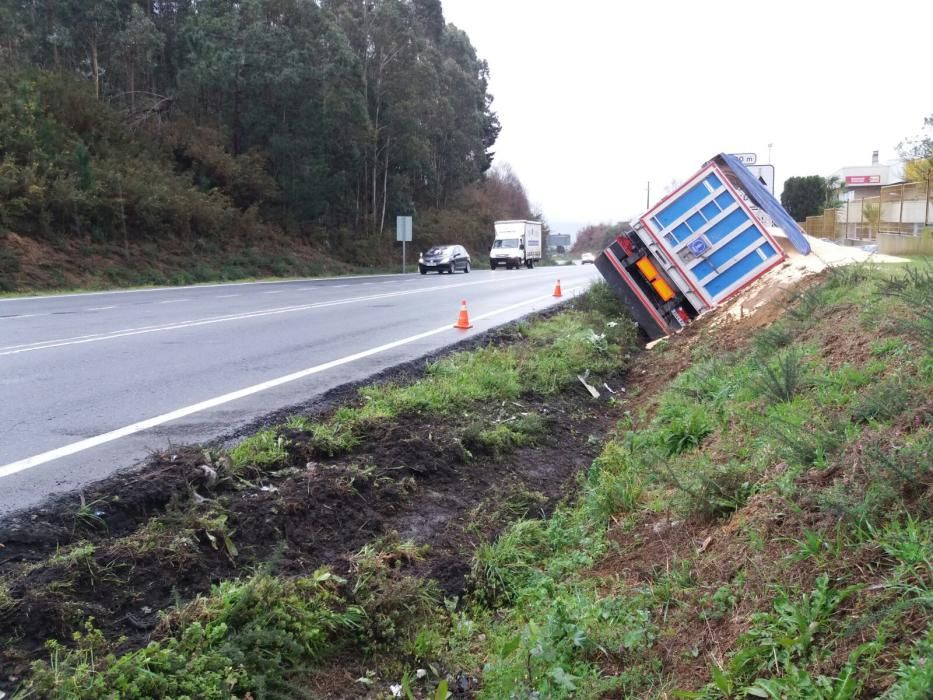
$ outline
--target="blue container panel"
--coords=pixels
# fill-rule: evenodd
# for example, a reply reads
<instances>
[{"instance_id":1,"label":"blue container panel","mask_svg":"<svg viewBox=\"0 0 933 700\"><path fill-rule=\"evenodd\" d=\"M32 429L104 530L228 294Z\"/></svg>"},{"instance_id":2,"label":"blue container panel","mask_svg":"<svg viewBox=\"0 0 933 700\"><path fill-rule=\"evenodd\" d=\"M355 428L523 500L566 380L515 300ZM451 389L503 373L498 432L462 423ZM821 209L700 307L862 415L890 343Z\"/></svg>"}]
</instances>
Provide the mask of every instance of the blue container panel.
<instances>
[{"instance_id":1,"label":"blue container panel","mask_svg":"<svg viewBox=\"0 0 933 700\"><path fill-rule=\"evenodd\" d=\"M718 215L721 211L720 207L719 207L715 201L708 204L701 209L701 212L707 221L712 219Z\"/></svg>"},{"instance_id":2,"label":"blue container panel","mask_svg":"<svg viewBox=\"0 0 933 700\"><path fill-rule=\"evenodd\" d=\"M736 201L734 197L731 192L727 191L716 197L715 201L723 210L732 205Z\"/></svg>"},{"instance_id":3,"label":"blue container panel","mask_svg":"<svg viewBox=\"0 0 933 700\"><path fill-rule=\"evenodd\" d=\"M712 244L715 244L749 221L749 217L743 209L737 209L729 214L710 229L705 234Z\"/></svg>"},{"instance_id":4,"label":"blue container panel","mask_svg":"<svg viewBox=\"0 0 933 700\"><path fill-rule=\"evenodd\" d=\"M715 174L711 174L705 180L707 184L709 184L711 191L721 188L722 184Z\"/></svg>"},{"instance_id":5,"label":"blue container panel","mask_svg":"<svg viewBox=\"0 0 933 700\"><path fill-rule=\"evenodd\" d=\"M725 264L728 260L756 242L764 240L759 230L753 226L744 231L717 250L707 258L713 266L718 268Z\"/></svg>"},{"instance_id":6,"label":"blue container panel","mask_svg":"<svg viewBox=\"0 0 933 700\"><path fill-rule=\"evenodd\" d=\"M654 217L665 227L667 227L687 211L695 206L706 197L710 194L705 184L701 182L676 198Z\"/></svg>"},{"instance_id":7,"label":"blue container panel","mask_svg":"<svg viewBox=\"0 0 933 700\"><path fill-rule=\"evenodd\" d=\"M688 228L686 224L683 223L679 225L671 232L677 243L681 242L687 238L692 235L692 231Z\"/></svg>"},{"instance_id":8,"label":"blue container panel","mask_svg":"<svg viewBox=\"0 0 933 700\"><path fill-rule=\"evenodd\" d=\"M707 261L703 261L696 264L695 266L691 268L691 271L699 281L716 271Z\"/></svg>"},{"instance_id":9,"label":"blue container panel","mask_svg":"<svg viewBox=\"0 0 933 700\"><path fill-rule=\"evenodd\" d=\"M706 219L698 212L688 218L686 222L690 229L694 232L698 231L700 228L706 224Z\"/></svg>"},{"instance_id":10,"label":"blue container panel","mask_svg":"<svg viewBox=\"0 0 933 700\"><path fill-rule=\"evenodd\" d=\"M757 250L754 250L713 279L707 284L703 286L711 296L715 297L740 279L757 268L767 265L766 261L762 259Z\"/></svg>"}]
</instances>

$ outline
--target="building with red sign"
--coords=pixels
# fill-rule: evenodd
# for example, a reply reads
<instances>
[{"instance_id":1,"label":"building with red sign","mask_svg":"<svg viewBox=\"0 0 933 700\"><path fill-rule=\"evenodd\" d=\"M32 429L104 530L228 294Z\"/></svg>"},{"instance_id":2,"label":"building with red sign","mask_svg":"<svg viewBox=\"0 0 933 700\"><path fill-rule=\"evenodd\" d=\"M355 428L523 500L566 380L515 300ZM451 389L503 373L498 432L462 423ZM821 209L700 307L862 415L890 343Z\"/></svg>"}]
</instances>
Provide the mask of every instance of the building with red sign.
<instances>
[{"instance_id":1,"label":"building with red sign","mask_svg":"<svg viewBox=\"0 0 933 700\"><path fill-rule=\"evenodd\" d=\"M881 192L881 187L899 182L901 169L899 164L879 164L878 151L873 151L871 165L844 167L834 173L843 187L841 199L846 202L880 196Z\"/></svg>"}]
</instances>

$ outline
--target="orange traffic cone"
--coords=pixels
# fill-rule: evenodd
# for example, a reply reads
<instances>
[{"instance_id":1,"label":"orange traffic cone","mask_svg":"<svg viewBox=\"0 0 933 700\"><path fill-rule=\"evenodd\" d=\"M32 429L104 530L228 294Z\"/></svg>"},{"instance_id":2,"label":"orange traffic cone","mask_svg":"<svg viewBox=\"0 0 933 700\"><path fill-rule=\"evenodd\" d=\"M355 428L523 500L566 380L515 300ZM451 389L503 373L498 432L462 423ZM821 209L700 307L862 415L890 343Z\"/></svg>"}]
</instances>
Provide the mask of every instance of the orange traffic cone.
<instances>
[{"instance_id":1,"label":"orange traffic cone","mask_svg":"<svg viewBox=\"0 0 933 700\"><path fill-rule=\"evenodd\" d=\"M562 292L560 282L559 278L554 289L553 296L556 297L562 297Z\"/></svg>"},{"instance_id":2,"label":"orange traffic cone","mask_svg":"<svg viewBox=\"0 0 933 700\"><path fill-rule=\"evenodd\" d=\"M461 329L468 329L473 327L473 325L470 321L466 303L463 299L461 306L457 322L454 326L454 328Z\"/></svg>"}]
</instances>

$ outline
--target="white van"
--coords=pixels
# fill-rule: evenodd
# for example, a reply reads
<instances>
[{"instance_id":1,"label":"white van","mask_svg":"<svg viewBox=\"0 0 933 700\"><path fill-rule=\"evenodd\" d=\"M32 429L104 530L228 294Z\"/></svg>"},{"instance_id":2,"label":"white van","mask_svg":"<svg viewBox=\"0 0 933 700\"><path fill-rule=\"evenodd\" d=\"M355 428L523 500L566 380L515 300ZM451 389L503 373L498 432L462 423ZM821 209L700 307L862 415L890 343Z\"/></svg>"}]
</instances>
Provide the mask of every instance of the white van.
<instances>
[{"instance_id":1,"label":"white van","mask_svg":"<svg viewBox=\"0 0 933 700\"><path fill-rule=\"evenodd\" d=\"M509 269L525 266L530 269L534 267L534 263L541 259L542 251L542 223L537 221L521 220L495 221L495 239L489 255L491 269L495 270L498 266L502 265Z\"/></svg>"}]
</instances>

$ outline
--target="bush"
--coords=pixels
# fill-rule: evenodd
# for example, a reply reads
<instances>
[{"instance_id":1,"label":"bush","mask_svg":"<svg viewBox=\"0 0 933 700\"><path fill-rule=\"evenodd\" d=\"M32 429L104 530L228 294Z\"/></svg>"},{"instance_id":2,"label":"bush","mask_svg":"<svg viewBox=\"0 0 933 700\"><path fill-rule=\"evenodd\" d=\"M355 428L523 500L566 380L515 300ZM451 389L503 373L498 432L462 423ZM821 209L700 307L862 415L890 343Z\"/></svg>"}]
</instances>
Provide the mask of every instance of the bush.
<instances>
[{"instance_id":1,"label":"bush","mask_svg":"<svg viewBox=\"0 0 933 700\"><path fill-rule=\"evenodd\" d=\"M659 435L660 441L668 456L673 456L698 447L707 436L713 432L714 427L706 409L702 406L694 404L689 405L673 403L668 403L659 413L657 422L660 426Z\"/></svg>"},{"instance_id":2,"label":"bush","mask_svg":"<svg viewBox=\"0 0 933 700\"><path fill-rule=\"evenodd\" d=\"M759 373L756 385L760 393L776 403L784 403L792 400L803 381L803 369L802 356L799 350L795 348L781 354L773 364L760 364Z\"/></svg>"},{"instance_id":3,"label":"bush","mask_svg":"<svg viewBox=\"0 0 933 700\"><path fill-rule=\"evenodd\" d=\"M298 689L291 688L287 678L336 650L361 628L364 617L361 609L346 605L335 589L341 581L323 569L306 578L280 579L261 573L244 582L228 581L217 586L210 597L200 598L169 616L163 624L176 633L138 650L119 656L109 652L101 633L89 626L87 634L76 634L76 648L71 650L55 642L51 642L52 663L36 662L27 692L55 700L94 700L105 697L118 697L128 700L169 697L224 698L232 696L293 696Z\"/></svg>"}]
</instances>

